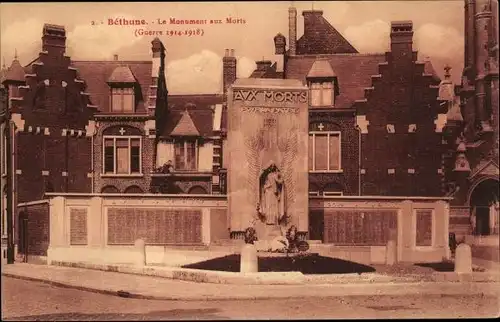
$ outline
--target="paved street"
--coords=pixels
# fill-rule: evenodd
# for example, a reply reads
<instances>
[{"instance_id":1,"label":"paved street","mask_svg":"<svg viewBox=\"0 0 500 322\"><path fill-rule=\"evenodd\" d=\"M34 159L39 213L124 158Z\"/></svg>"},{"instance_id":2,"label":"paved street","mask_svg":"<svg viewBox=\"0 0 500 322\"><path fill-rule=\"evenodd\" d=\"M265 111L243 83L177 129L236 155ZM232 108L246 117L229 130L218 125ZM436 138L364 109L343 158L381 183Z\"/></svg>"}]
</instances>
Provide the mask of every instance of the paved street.
<instances>
[{"instance_id":1,"label":"paved street","mask_svg":"<svg viewBox=\"0 0 500 322\"><path fill-rule=\"evenodd\" d=\"M66 288L60 288L37 282L2 277L2 320L169 320L192 319L315 319L342 318L420 318L429 317L446 318L469 317L493 317L499 315L500 302L498 298L485 296L431 296L423 294L422 296L361 296L341 298L269 300L247 301L168 301L129 299Z\"/></svg>"}]
</instances>

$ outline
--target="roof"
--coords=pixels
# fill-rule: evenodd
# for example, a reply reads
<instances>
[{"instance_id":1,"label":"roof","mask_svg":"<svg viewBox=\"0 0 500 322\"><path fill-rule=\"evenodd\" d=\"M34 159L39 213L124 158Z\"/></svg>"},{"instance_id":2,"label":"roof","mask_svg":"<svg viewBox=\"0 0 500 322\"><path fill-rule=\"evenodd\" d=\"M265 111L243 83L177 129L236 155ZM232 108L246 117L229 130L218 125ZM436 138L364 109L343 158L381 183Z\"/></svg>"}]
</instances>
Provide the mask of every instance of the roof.
<instances>
[{"instance_id":1,"label":"roof","mask_svg":"<svg viewBox=\"0 0 500 322\"><path fill-rule=\"evenodd\" d=\"M14 59L11 65L7 70L5 76L5 80L12 81L20 81L24 82L25 80L25 72L19 61L16 59Z\"/></svg>"},{"instance_id":2,"label":"roof","mask_svg":"<svg viewBox=\"0 0 500 322\"><path fill-rule=\"evenodd\" d=\"M241 79L237 79L233 84L234 87L281 87L285 88L290 87L300 87L300 88L304 87L303 83L294 79L257 79L243 78Z\"/></svg>"},{"instance_id":3,"label":"roof","mask_svg":"<svg viewBox=\"0 0 500 322\"><path fill-rule=\"evenodd\" d=\"M214 129L214 109L215 105L223 103L223 95L219 94L197 94L193 95L169 95L168 100L169 110L166 119L166 123L161 134L164 137L172 135L182 135L177 132L181 130L186 132L194 130L188 126L184 125L179 129L176 127L181 123L181 119L184 117L182 124L188 123L187 117L185 116L186 110L190 119L196 130L200 136L204 137L213 135ZM225 128L225 114L223 111L221 118L221 127Z\"/></svg>"},{"instance_id":4,"label":"roof","mask_svg":"<svg viewBox=\"0 0 500 322\"><path fill-rule=\"evenodd\" d=\"M426 58L424 61L424 73L433 76L433 80L440 82L441 80L434 68L431 61L430 62L430 58L426 57Z\"/></svg>"},{"instance_id":5,"label":"roof","mask_svg":"<svg viewBox=\"0 0 500 322\"><path fill-rule=\"evenodd\" d=\"M358 53L358 51L322 16L323 12L319 10L309 10L307 11L303 11L304 21L304 35L297 40L296 53L298 55L313 54L326 54L349 53Z\"/></svg>"},{"instance_id":6,"label":"roof","mask_svg":"<svg viewBox=\"0 0 500 322\"><path fill-rule=\"evenodd\" d=\"M203 108L212 105L219 104L223 104L223 94L194 94L170 95L169 93L168 98L169 109L175 108L179 108L183 109L186 104L190 103L197 107Z\"/></svg>"},{"instance_id":7,"label":"roof","mask_svg":"<svg viewBox=\"0 0 500 322\"><path fill-rule=\"evenodd\" d=\"M379 74L379 63L385 62L385 54L338 54L336 55L318 56L314 55L289 57L286 75L286 79L298 79L305 83L307 75L311 69L315 61L319 58L327 59L331 67L335 72L337 76L340 93L336 99L336 105L340 108L349 108L353 106L354 100L365 99L365 88L372 86L371 76Z\"/></svg>"},{"instance_id":8,"label":"roof","mask_svg":"<svg viewBox=\"0 0 500 322\"><path fill-rule=\"evenodd\" d=\"M277 69L277 64L275 61L272 65L270 64L263 67L265 68L259 68L259 66L255 69L249 77L250 78L283 78L283 72L278 72Z\"/></svg>"},{"instance_id":9,"label":"roof","mask_svg":"<svg viewBox=\"0 0 500 322\"><path fill-rule=\"evenodd\" d=\"M188 110L186 109L182 114L180 119L175 127L170 134L170 135L177 136L199 136L200 134L195 125L192 119Z\"/></svg>"},{"instance_id":10,"label":"roof","mask_svg":"<svg viewBox=\"0 0 500 322\"><path fill-rule=\"evenodd\" d=\"M79 78L85 81L87 87L86 91L90 96L91 105L96 105L101 112L110 112L109 87L107 82L118 67L127 66L137 81L141 95L137 109L141 111L145 111L145 102L147 102L149 88L152 83L152 61L73 61L71 65L77 69Z\"/></svg>"},{"instance_id":11,"label":"roof","mask_svg":"<svg viewBox=\"0 0 500 322\"><path fill-rule=\"evenodd\" d=\"M4 80L6 75L7 69L4 64L0 70L0 84L3 83Z\"/></svg>"},{"instance_id":12,"label":"roof","mask_svg":"<svg viewBox=\"0 0 500 322\"><path fill-rule=\"evenodd\" d=\"M108 82L121 83L133 83L137 82L132 72L128 66L117 66L113 71L111 75L108 80Z\"/></svg>"},{"instance_id":13,"label":"roof","mask_svg":"<svg viewBox=\"0 0 500 322\"><path fill-rule=\"evenodd\" d=\"M307 75L307 78L319 78L334 77L336 76L330 64L327 59L319 59L314 62L310 70Z\"/></svg>"}]
</instances>

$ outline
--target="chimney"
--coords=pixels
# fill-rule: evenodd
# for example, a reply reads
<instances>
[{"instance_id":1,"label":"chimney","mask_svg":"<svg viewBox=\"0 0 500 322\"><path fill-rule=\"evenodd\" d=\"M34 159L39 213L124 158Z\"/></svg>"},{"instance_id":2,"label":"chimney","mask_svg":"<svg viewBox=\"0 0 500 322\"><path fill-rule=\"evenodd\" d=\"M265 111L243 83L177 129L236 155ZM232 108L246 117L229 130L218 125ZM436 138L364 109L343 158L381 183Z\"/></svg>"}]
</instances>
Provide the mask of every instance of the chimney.
<instances>
[{"instance_id":1,"label":"chimney","mask_svg":"<svg viewBox=\"0 0 500 322\"><path fill-rule=\"evenodd\" d=\"M43 30L42 43L42 50L47 52L50 54L52 53L59 56L63 56L65 52L65 47L66 35L64 26L55 25L49 24L44 24Z\"/></svg>"},{"instance_id":2,"label":"chimney","mask_svg":"<svg viewBox=\"0 0 500 322\"><path fill-rule=\"evenodd\" d=\"M289 43L290 41L289 48L289 55L292 56L296 55L297 32L297 12L296 8L290 6L289 11Z\"/></svg>"},{"instance_id":3,"label":"chimney","mask_svg":"<svg viewBox=\"0 0 500 322\"><path fill-rule=\"evenodd\" d=\"M412 21L392 21L391 24L391 35L390 33L391 41L391 51L394 56L400 58L404 56L409 59L413 59L412 51L413 25Z\"/></svg>"},{"instance_id":4,"label":"chimney","mask_svg":"<svg viewBox=\"0 0 500 322\"><path fill-rule=\"evenodd\" d=\"M318 31L317 28L319 27L323 27L323 21L319 19L321 18L323 14L323 10L306 10L302 12L302 14L304 18L304 34L306 34L313 33Z\"/></svg>"},{"instance_id":5,"label":"chimney","mask_svg":"<svg viewBox=\"0 0 500 322\"><path fill-rule=\"evenodd\" d=\"M114 54L113 59L114 61L118 61L118 55L116 54Z\"/></svg>"},{"instance_id":6,"label":"chimney","mask_svg":"<svg viewBox=\"0 0 500 322\"><path fill-rule=\"evenodd\" d=\"M161 67L162 54L162 52L164 57L165 53L165 48L163 44L158 37L155 37L151 43L152 45L152 76L155 81L155 85L158 77L159 71L160 65Z\"/></svg>"},{"instance_id":7,"label":"chimney","mask_svg":"<svg viewBox=\"0 0 500 322\"><path fill-rule=\"evenodd\" d=\"M227 94L227 90L236 79L236 63L237 65L236 59L234 55L234 49L225 49L225 54L223 58L223 93L225 97Z\"/></svg>"}]
</instances>

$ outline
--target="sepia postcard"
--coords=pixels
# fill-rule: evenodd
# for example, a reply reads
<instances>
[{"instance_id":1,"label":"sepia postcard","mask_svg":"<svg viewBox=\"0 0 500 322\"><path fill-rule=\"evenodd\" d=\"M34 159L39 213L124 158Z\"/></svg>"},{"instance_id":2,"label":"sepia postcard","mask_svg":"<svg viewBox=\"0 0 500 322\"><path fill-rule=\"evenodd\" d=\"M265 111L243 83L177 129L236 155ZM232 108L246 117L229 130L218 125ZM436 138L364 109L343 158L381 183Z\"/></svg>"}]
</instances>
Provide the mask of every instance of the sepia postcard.
<instances>
[{"instance_id":1,"label":"sepia postcard","mask_svg":"<svg viewBox=\"0 0 500 322\"><path fill-rule=\"evenodd\" d=\"M1 321L204 320L475 318L500 317L499 100L498 0L412 1L108 2L0 3L0 153Z\"/></svg>"}]
</instances>

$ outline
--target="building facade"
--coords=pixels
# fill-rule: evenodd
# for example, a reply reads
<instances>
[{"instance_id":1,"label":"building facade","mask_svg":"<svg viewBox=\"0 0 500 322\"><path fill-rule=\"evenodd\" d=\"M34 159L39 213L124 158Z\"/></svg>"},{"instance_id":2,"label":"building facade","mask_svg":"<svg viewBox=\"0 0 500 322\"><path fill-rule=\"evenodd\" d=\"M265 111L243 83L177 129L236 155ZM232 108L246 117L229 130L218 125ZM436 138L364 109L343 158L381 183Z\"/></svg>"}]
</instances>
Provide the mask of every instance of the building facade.
<instances>
[{"instance_id":1,"label":"building facade","mask_svg":"<svg viewBox=\"0 0 500 322\"><path fill-rule=\"evenodd\" d=\"M450 104L450 119L446 129L447 165L446 182L448 195L453 196L452 213L450 220L450 229L460 235L498 235L499 219L499 160L498 72L498 1L490 0L464 0L465 28L464 69L462 73L461 83L455 86L450 82L446 85Z\"/></svg>"},{"instance_id":2,"label":"building facade","mask_svg":"<svg viewBox=\"0 0 500 322\"><path fill-rule=\"evenodd\" d=\"M266 61L257 62L257 70L250 76L256 78L280 78L300 80L309 87L309 190L311 195L381 195L404 196L442 196L443 171L441 161L441 143L446 111L438 97L440 80L429 61L419 61L413 45L413 24L409 21L391 23L391 49L388 53L372 54L361 54L324 18L321 10L303 11L304 35L296 40L297 14L295 7L289 9L289 44L287 50L285 37L281 34L275 35L276 62Z\"/></svg>"},{"instance_id":3,"label":"building facade","mask_svg":"<svg viewBox=\"0 0 500 322\"><path fill-rule=\"evenodd\" d=\"M120 61L116 55L112 61L75 61L65 55L66 33L63 26L44 25L40 56L24 67L16 60L3 73L3 83L9 94L8 107L11 117L12 168L9 174L13 183L7 190L12 196L15 242L21 252L27 252L23 242L26 231L42 253L48 243L48 215L26 210L48 193L126 194L193 195L200 198L218 194L228 196L235 191L228 191L228 171L234 149L242 148L228 137L232 100L238 100L231 86L236 80L236 58L233 50L227 49L223 58L223 93L196 95L169 95L166 82L165 67L167 61L164 44L156 37L152 42L150 61ZM376 54L361 54L324 18L321 10L303 11L304 35L297 37L297 10L290 7L288 38L280 34L274 36L275 56L272 60L257 61L257 68L250 77L255 81L263 77L267 90L279 89L281 82L301 83L308 99L299 106L307 111L303 150L305 178L297 189L309 197L309 204L299 222L301 238L320 240L336 244L363 245L372 242L335 232L339 226L360 231L379 229L377 243L381 245L387 241L396 221L394 213L370 216L359 222L344 214L337 214L334 204L321 204L330 197L424 198L445 196L452 181L458 186L473 187L478 182L464 179L448 169L456 157L468 160L471 169L491 169L493 157L482 163L471 151L479 151L476 146L496 146L491 143L477 143L470 132L471 126L462 131L461 114L466 123L477 117L488 131L481 108L467 106L464 99L473 92L464 86L460 87L461 105L456 102L455 89L448 79L440 80L429 60L420 61L413 45L413 24L409 21L391 22L390 51ZM498 101L497 76L491 71L494 60L488 59L477 84L477 101L493 103ZM218 200L219 238L241 238L245 225L238 222L232 228L230 214L222 215L226 208ZM426 212L416 226L422 231L433 233L433 215ZM295 97L276 97L276 107L286 107ZM462 139L458 153L450 153L456 135ZM22 228L22 218L34 216L47 220L28 220L28 227ZM474 19L483 24L488 14L481 13ZM234 88L245 85L239 81ZM467 39L475 36L466 32Z\"/></svg>"}]
</instances>

